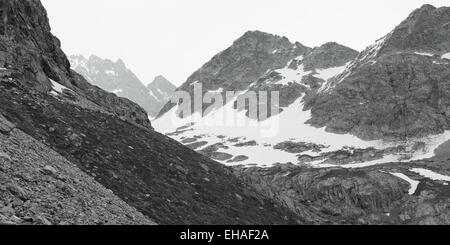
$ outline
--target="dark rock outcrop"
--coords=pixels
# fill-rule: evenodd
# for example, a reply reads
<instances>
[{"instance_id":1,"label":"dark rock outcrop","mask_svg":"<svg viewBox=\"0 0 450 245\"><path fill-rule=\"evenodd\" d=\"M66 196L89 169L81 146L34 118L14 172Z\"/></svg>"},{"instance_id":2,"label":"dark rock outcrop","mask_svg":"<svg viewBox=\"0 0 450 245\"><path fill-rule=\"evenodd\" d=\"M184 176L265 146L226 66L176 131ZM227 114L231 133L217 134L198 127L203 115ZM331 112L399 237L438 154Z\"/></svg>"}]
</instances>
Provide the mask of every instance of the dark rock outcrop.
<instances>
[{"instance_id":1,"label":"dark rock outcrop","mask_svg":"<svg viewBox=\"0 0 450 245\"><path fill-rule=\"evenodd\" d=\"M6 87L0 82L0 112L9 118L22 130L47 144L79 168L93 177L101 184L111 190L120 198L159 224L277 224L296 223L299 218L289 211L273 204L271 200L260 195L253 189L243 184L225 167L156 132L120 120L115 116L90 110L65 102L50 95L30 92L22 88ZM244 198L242 202L235 198L236 194ZM202 166L207 166L207 172Z\"/></svg>"},{"instance_id":2,"label":"dark rock outcrop","mask_svg":"<svg viewBox=\"0 0 450 245\"><path fill-rule=\"evenodd\" d=\"M312 169L296 166L282 165L268 169L252 168L236 168L235 172L247 183L253 186L262 193L294 211L312 223L321 224L412 224L431 225L448 224L450 220L450 198L448 194L449 187L429 180L420 176L413 176L407 168L415 165L430 167L447 163L430 161L411 163L412 166L405 166L405 164L391 164L370 168L353 170L349 169ZM409 183L391 174L393 172L400 172L407 173L411 178L421 181L413 196L408 194Z\"/></svg>"},{"instance_id":3,"label":"dark rock outcrop","mask_svg":"<svg viewBox=\"0 0 450 245\"><path fill-rule=\"evenodd\" d=\"M15 125L9 121L1 114L0 115L0 133L7 134L9 134L15 127Z\"/></svg>"},{"instance_id":4,"label":"dark rock outcrop","mask_svg":"<svg viewBox=\"0 0 450 245\"><path fill-rule=\"evenodd\" d=\"M395 29L380 50L379 55L388 54L398 51L404 51L406 50L441 54L442 52L446 53L450 52L450 35L449 30L450 26L449 21L449 7L437 8L431 5L426 4L412 12L409 17L398 26Z\"/></svg>"},{"instance_id":5,"label":"dark rock outcrop","mask_svg":"<svg viewBox=\"0 0 450 245\"><path fill-rule=\"evenodd\" d=\"M450 63L442 59L442 55L450 52L450 7L436 8L426 5L412 13L409 17L384 38L360 54L347 71L335 79L330 89L312 98L308 103L312 111L311 124L320 127L326 126L329 131L341 133L351 133L365 139L396 138L406 139L413 137L420 137L440 133L449 128L449 111L450 105L448 84L450 80Z\"/></svg>"},{"instance_id":6,"label":"dark rock outcrop","mask_svg":"<svg viewBox=\"0 0 450 245\"><path fill-rule=\"evenodd\" d=\"M320 152L322 149L326 148L326 146L313 144L311 143L297 142L286 141L278 144L274 146L274 149L278 149L291 153L302 153L308 151Z\"/></svg>"},{"instance_id":7,"label":"dark rock outcrop","mask_svg":"<svg viewBox=\"0 0 450 245\"><path fill-rule=\"evenodd\" d=\"M401 180L383 173L373 172L332 169L315 170L307 169L291 166L280 166L268 170L255 168L240 170L242 172L241 176L258 190L277 200L301 215L306 210L316 210L325 217L330 222L334 221L343 224L369 223L374 222L370 216L388 213L403 197L407 186L402 184ZM322 222L313 216L311 222Z\"/></svg>"},{"instance_id":8,"label":"dark rock outcrop","mask_svg":"<svg viewBox=\"0 0 450 245\"><path fill-rule=\"evenodd\" d=\"M130 101L125 99L119 98L96 87L91 85L83 78L70 70L70 63L61 49L60 41L52 35L45 10L40 1L33 0L29 1L18 1L2 0L9 7L6 16L5 34L0 36L0 67L4 67L10 71L11 77L16 78L24 86L31 87L40 92L49 92L52 88L52 80L76 92L77 96L81 97L88 100L109 112L115 114L124 119L148 128L152 128L144 110Z\"/></svg>"}]
</instances>

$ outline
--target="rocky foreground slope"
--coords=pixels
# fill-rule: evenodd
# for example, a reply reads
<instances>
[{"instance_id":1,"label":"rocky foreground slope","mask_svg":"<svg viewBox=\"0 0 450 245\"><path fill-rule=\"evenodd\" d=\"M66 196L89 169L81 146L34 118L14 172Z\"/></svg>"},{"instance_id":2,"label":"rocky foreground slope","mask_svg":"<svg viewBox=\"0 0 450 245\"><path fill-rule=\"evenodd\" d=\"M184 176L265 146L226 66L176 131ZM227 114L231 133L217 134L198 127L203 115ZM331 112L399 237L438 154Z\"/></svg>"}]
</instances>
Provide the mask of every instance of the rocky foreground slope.
<instances>
[{"instance_id":1,"label":"rocky foreground slope","mask_svg":"<svg viewBox=\"0 0 450 245\"><path fill-rule=\"evenodd\" d=\"M116 223L201 224L286 224L307 222L286 208L282 207L241 182L229 169L152 130L148 117L143 109L130 101L91 85L82 77L71 70L67 58L61 50L59 41L51 34L45 10L39 0L22 1L2 1L8 8L4 35L0 35L0 112L2 116L1 153L1 174L2 222L9 223L39 222L46 223ZM10 124L17 128L10 132Z\"/></svg>"},{"instance_id":2,"label":"rocky foreground slope","mask_svg":"<svg viewBox=\"0 0 450 245\"><path fill-rule=\"evenodd\" d=\"M34 139L19 129L0 114L0 224L10 224L67 225L74 224L93 225L106 224L110 225L119 224L154 224L151 220L116 196L111 190L107 189L62 156L41 142Z\"/></svg>"}]
</instances>

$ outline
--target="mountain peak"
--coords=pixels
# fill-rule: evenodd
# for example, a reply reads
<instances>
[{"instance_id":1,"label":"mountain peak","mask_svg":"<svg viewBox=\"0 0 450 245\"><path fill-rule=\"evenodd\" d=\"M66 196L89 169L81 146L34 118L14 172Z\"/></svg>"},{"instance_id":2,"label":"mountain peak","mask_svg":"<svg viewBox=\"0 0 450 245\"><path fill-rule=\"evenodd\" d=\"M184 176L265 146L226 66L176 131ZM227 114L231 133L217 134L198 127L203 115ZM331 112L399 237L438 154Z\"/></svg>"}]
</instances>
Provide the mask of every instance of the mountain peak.
<instances>
[{"instance_id":1,"label":"mountain peak","mask_svg":"<svg viewBox=\"0 0 450 245\"><path fill-rule=\"evenodd\" d=\"M115 66L116 63L109 59L105 59L100 57L96 55L90 55L88 60L86 61L89 63L100 65L103 65L108 64L108 66Z\"/></svg>"},{"instance_id":2,"label":"mountain peak","mask_svg":"<svg viewBox=\"0 0 450 245\"><path fill-rule=\"evenodd\" d=\"M102 58L96 55L91 55L90 54L89 59L86 59L82 56L76 56L72 55L73 56L70 56L71 63L74 59L75 60L81 61L86 60L86 62L93 64L95 64L98 66L108 66L108 67L120 70L126 70L128 69L124 61L121 59L120 58L115 62L110 59L106 58Z\"/></svg>"},{"instance_id":3,"label":"mountain peak","mask_svg":"<svg viewBox=\"0 0 450 245\"><path fill-rule=\"evenodd\" d=\"M163 86L165 85L173 87L175 87L175 85L174 85L167 79L162 75L159 75L155 77L153 81L148 85L151 86L159 86L163 85Z\"/></svg>"},{"instance_id":4,"label":"mountain peak","mask_svg":"<svg viewBox=\"0 0 450 245\"><path fill-rule=\"evenodd\" d=\"M331 49L335 48L346 47L342 45L335 42L328 42L324 44L319 47L319 48L326 49Z\"/></svg>"},{"instance_id":5,"label":"mountain peak","mask_svg":"<svg viewBox=\"0 0 450 245\"><path fill-rule=\"evenodd\" d=\"M124 61L120 58L114 63L122 67L126 67L126 65Z\"/></svg>"},{"instance_id":6,"label":"mountain peak","mask_svg":"<svg viewBox=\"0 0 450 245\"><path fill-rule=\"evenodd\" d=\"M87 79L90 83L99 87L111 93L113 93L121 97L126 98L136 103L146 110L149 115L152 116L159 112L159 107L158 102L149 95L146 87L132 71L126 67L125 62L121 59L119 59L115 62L110 59L100 57L95 55L91 55L89 60L85 60L83 56L71 56L70 59L72 65L72 69L80 74Z\"/></svg>"},{"instance_id":7,"label":"mountain peak","mask_svg":"<svg viewBox=\"0 0 450 245\"><path fill-rule=\"evenodd\" d=\"M245 45L251 44L252 45L260 44L258 43L269 44L278 43L284 46L294 47L293 46L295 45L286 37L284 37L256 30L257 31L248 31L234 42L235 47L236 46Z\"/></svg>"},{"instance_id":8,"label":"mountain peak","mask_svg":"<svg viewBox=\"0 0 450 245\"><path fill-rule=\"evenodd\" d=\"M154 80L167 80L163 75L159 75L155 77Z\"/></svg>"},{"instance_id":9,"label":"mountain peak","mask_svg":"<svg viewBox=\"0 0 450 245\"><path fill-rule=\"evenodd\" d=\"M448 127L446 119L448 115L446 111L442 109L442 105L447 105L448 98L442 94L448 81L448 63L441 61L442 55L450 51L450 7L436 8L430 5L425 5L414 11L400 24L392 31L362 52L356 61L337 79L333 89L315 98L312 108L312 124L318 127L327 126L327 130L343 133L350 132L362 138L369 139L375 139L391 137L405 139L425 136L429 134L438 134ZM360 104L355 106L354 100L361 100ZM385 101L379 98L390 98ZM356 126L353 122L359 122Z\"/></svg>"},{"instance_id":10,"label":"mountain peak","mask_svg":"<svg viewBox=\"0 0 450 245\"><path fill-rule=\"evenodd\" d=\"M155 90L157 92L158 92L157 90L161 90L170 95L176 90L176 86L174 85L162 75L160 75L156 77L155 78L147 87L151 90Z\"/></svg>"},{"instance_id":11,"label":"mountain peak","mask_svg":"<svg viewBox=\"0 0 450 245\"><path fill-rule=\"evenodd\" d=\"M445 9L445 7L440 8L436 8L435 6L428 4L424 4L424 5L419 8L418 8L412 12L404 22L416 21L422 18L425 18L431 15L436 14L434 12L440 9Z\"/></svg>"},{"instance_id":12,"label":"mountain peak","mask_svg":"<svg viewBox=\"0 0 450 245\"><path fill-rule=\"evenodd\" d=\"M337 43L335 42L329 42L324 44L319 47L313 49L311 53L304 59L304 65L306 69L314 69L312 68L320 69L324 69L334 67L340 67L345 65L348 61L353 59L357 57L358 51Z\"/></svg>"},{"instance_id":13,"label":"mountain peak","mask_svg":"<svg viewBox=\"0 0 450 245\"><path fill-rule=\"evenodd\" d=\"M250 30L246 32L245 32L241 38L253 38L268 37L272 37L279 38L279 36L265 32L257 30Z\"/></svg>"},{"instance_id":14,"label":"mountain peak","mask_svg":"<svg viewBox=\"0 0 450 245\"><path fill-rule=\"evenodd\" d=\"M436 7L430 4L425 4L423 5L417 10L422 11L426 11L435 10L436 8Z\"/></svg>"},{"instance_id":15,"label":"mountain peak","mask_svg":"<svg viewBox=\"0 0 450 245\"><path fill-rule=\"evenodd\" d=\"M418 51L434 53L447 52L450 48L450 32L448 31L450 20L450 7L445 7L437 8L428 4L414 11L398 26L389 34L380 49L380 54L385 53L407 51Z\"/></svg>"},{"instance_id":16,"label":"mountain peak","mask_svg":"<svg viewBox=\"0 0 450 245\"><path fill-rule=\"evenodd\" d=\"M111 61L112 60L102 58L96 55L90 55L88 59L89 62L100 62L109 61L111 63L115 63Z\"/></svg>"}]
</instances>

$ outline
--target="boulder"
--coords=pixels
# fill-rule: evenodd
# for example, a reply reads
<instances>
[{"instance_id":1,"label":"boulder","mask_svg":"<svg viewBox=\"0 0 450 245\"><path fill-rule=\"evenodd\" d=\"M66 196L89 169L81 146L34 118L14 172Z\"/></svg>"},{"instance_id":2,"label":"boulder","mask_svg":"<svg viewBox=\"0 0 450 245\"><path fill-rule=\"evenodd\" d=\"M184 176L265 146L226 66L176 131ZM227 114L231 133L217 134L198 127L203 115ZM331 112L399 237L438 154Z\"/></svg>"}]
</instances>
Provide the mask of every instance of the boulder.
<instances>
[{"instance_id":1,"label":"boulder","mask_svg":"<svg viewBox=\"0 0 450 245\"><path fill-rule=\"evenodd\" d=\"M1 114L0 115L0 133L8 135L15 127L15 125L9 121Z\"/></svg>"}]
</instances>

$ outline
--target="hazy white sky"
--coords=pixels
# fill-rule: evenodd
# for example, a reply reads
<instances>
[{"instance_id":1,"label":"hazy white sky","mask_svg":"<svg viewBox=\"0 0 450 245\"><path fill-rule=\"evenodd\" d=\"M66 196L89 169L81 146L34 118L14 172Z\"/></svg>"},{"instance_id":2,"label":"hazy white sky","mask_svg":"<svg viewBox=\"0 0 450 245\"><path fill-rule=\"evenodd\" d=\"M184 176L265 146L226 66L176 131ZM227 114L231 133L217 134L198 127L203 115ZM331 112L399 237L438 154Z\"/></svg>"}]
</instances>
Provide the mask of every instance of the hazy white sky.
<instances>
[{"instance_id":1,"label":"hazy white sky","mask_svg":"<svg viewBox=\"0 0 450 245\"><path fill-rule=\"evenodd\" d=\"M82 54L86 56L92 54L115 60L121 57L130 69L145 83L150 82L157 75L161 74L177 85L184 83L187 77L216 54L231 45L233 41L249 30L259 30L288 37L292 41L298 41L310 47L318 46L329 41L335 41L360 51L390 31L404 19L415 9L426 3L432 4L437 7L450 5L448 0L280 0L41 0L48 11L53 33L62 40L63 50L68 54Z\"/></svg>"}]
</instances>

